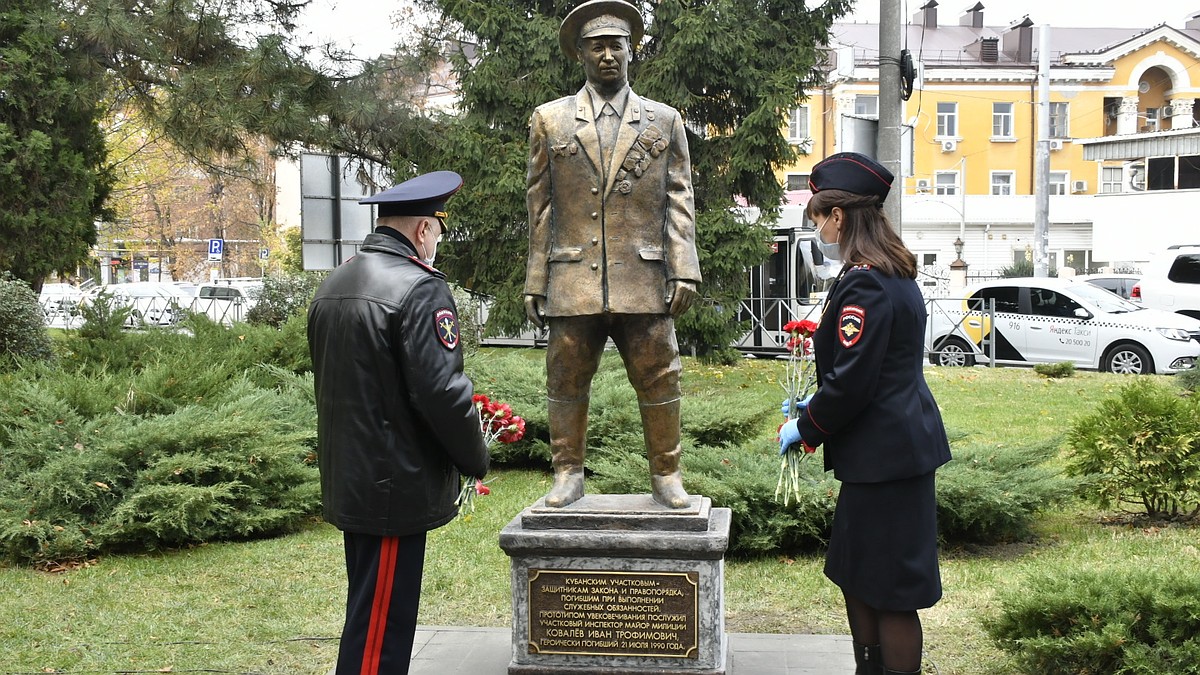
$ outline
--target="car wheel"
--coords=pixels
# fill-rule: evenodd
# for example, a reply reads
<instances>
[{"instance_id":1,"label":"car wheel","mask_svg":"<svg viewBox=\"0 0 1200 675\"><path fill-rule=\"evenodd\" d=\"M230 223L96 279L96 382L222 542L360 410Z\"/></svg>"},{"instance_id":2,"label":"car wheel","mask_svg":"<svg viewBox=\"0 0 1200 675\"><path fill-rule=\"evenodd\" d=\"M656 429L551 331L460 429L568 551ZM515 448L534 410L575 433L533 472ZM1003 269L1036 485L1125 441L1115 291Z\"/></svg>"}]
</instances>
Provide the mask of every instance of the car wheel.
<instances>
[{"instance_id":1,"label":"car wheel","mask_svg":"<svg viewBox=\"0 0 1200 675\"><path fill-rule=\"evenodd\" d=\"M975 365L975 357L973 349L966 341L954 336L948 336L940 341L930 354L930 361L933 365L957 367L969 367Z\"/></svg>"},{"instance_id":2,"label":"car wheel","mask_svg":"<svg viewBox=\"0 0 1200 675\"><path fill-rule=\"evenodd\" d=\"M1152 374L1154 370L1152 361L1148 352L1142 346L1132 343L1124 343L1111 347L1103 359L1102 370L1120 374Z\"/></svg>"}]
</instances>

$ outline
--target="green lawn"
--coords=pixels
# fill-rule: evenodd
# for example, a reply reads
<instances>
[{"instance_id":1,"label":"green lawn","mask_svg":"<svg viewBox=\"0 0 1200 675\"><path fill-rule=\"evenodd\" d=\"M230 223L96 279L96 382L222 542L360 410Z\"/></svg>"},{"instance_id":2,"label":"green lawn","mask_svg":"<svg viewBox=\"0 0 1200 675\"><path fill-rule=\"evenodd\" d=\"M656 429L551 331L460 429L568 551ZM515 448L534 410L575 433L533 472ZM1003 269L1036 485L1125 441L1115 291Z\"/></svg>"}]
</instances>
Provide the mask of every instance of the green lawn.
<instances>
[{"instance_id":1,"label":"green lawn","mask_svg":"<svg viewBox=\"0 0 1200 675\"><path fill-rule=\"evenodd\" d=\"M340 533L316 522L299 534L272 540L207 545L158 555L112 556L68 573L54 574L10 567L0 568L0 673L156 671L160 669L325 675L334 660L344 601L344 582ZM944 600L924 613L927 652L942 675L1007 672L1001 653L988 644L978 619L995 611L995 592L1059 567L1200 565L1200 534L1189 528L1134 528L1111 524L1096 510L1080 505L1041 517L1035 541L1005 546L943 551ZM430 533L421 621L428 625L508 626L509 622L508 562L496 542L499 529L549 488L548 477L538 471L499 471L473 517ZM1108 374L1082 373L1065 380L1044 380L1028 369L926 369L951 433L968 444L993 443L998 447L1057 437L1077 417L1126 381ZM727 567L727 628L733 632L846 633L839 591L822 576L820 555L730 561ZM723 387L758 387L770 380L778 363L748 361L728 370L685 363L685 382L692 396Z\"/></svg>"}]
</instances>

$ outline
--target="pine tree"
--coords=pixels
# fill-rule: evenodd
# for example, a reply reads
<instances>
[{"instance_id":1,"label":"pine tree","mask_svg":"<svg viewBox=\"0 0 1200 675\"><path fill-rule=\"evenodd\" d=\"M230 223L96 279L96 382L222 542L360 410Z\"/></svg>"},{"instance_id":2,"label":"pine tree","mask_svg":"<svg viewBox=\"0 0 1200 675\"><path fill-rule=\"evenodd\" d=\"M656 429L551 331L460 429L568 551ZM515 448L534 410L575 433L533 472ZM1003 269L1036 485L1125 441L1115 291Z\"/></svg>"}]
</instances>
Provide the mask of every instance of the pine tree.
<instances>
[{"instance_id":1,"label":"pine tree","mask_svg":"<svg viewBox=\"0 0 1200 675\"><path fill-rule=\"evenodd\" d=\"M68 270L84 260L96 238L95 223L111 216L104 205L113 179L99 122L104 113L98 102L111 101L145 113L153 127L164 132L177 149L215 171L248 154L262 139L328 144L330 111L338 105L334 78L304 61L310 48L296 45L287 36L296 13L307 3L282 0L7 0L0 7L0 266L37 287L49 272Z\"/></svg>"},{"instance_id":2,"label":"pine tree","mask_svg":"<svg viewBox=\"0 0 1200 675\"><path fill-rule=\"evenodd\" d=\"M6 0L0 12L0 268L30 283L36 291L50 272L72 268L86 259L96 236L94 222L105 215L103 204L112 180L105 167L103 136L99 127L100 109L97 103L101 95L85 58L60 46L70 40L62 27L58 13L51 0Z\"/></svg>"},{"instance_id":3,"label":"pine tree","mask_svg":"<svg viewBox=\"0 0 1200 675\"><path fill-rule=\"evenodd\" d=\"M729 346L746 328L736 320L736 310L747 291L747 269L767 259L770 232L761 225L743 222L733 209L740 202L758 206L769 219L777 216L783 190L773 171L795 160L795 151L783 135L785 115L814 83L831 22L851 7L851 0L832 0L810 12L802 0L664 0L640 3L647 21L646 40L636 52L630 79L636 92L680 109L687 123L697 209L697 235L706 301L676 321L682 349L711 357L730 357ZM563 18L578 3L561 0L419 0L426 10L439 18L421 44L426 53L449 45L461 96L457 114L435 119L427 148L414 143L405 161L426 170L445 167L463 174L467 184L453 202L456 227L441 266L466 286L496 298L489 319L490 331L513 332L523 326L522 292L528 239L524 198L529 116L536 105L577 92L584 82L583 69L560 54L556 34Z\"/></svg>"}]
</instances>

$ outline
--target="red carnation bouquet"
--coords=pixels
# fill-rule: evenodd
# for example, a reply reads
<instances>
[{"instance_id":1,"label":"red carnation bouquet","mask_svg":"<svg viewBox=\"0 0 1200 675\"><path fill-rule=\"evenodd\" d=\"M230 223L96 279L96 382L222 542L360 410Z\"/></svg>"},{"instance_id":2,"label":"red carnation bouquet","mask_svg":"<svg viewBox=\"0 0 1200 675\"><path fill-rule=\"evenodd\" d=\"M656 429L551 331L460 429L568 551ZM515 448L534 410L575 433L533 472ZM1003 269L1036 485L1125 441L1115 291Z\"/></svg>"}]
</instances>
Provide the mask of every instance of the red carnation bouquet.
<instances>
[{"instance_id":1,"label":"red carnation bouquet","mask_svg":"<svg viewBox=\"0 0 1200 675\"><path fill-rule=\"evenodd\" d=\"M782 410L786 422L798 416L809 398L816 388L817 379L811 339L817 328L817 324L809 320L789 321L782 329L789 335L785 346L788 353L785 362L785 374L781 385L785 392L786 397ZM793 496L800 501L800 463L813 451L802 443L795 443L782 453L780 473L775 494L777 500L782 495L784 506L788 505Z\"/></svg>"},{"instance_id":2,"label":"red carnation bouquet","mask_svg":"<svg viewBox=\"0 0 1200 675\"><path fill-rule=\"evenodd\" d=\"M505 403L490 400L488 396L477 394L472 398L479 412L481 428L486 444L489 448L495 443L513 443L524 437L526 422L522 417L513 414L511 406ZM459 507L459 516L468 521L475 509L474 499L476 495L488 495L491 491L484 481L469 476L464 482L463 486L454 504Z\"/></svg>"}]
</instances>

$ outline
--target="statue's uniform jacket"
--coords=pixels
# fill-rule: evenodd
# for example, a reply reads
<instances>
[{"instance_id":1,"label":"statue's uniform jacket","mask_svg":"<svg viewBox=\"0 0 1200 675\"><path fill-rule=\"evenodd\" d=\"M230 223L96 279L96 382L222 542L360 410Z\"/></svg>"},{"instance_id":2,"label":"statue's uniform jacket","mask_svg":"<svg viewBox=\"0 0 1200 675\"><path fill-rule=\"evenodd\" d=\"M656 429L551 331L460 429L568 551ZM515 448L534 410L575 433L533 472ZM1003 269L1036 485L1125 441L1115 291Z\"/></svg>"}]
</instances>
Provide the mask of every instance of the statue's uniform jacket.
<instances>
[{"instance_id":1,"label":"statue's uniform jacket","mask_svg":"<svg viewBox=\"0 0 1200 675\"><path fill-rule=\"evenodd\" d=\"M674 108L640 97L630 91L611 153L605 153L608 171L603 171L599 137L590 94L585 90L538 107L532 115L527 189L530 241L525 294L545 296L547 317L622 313L667 314L666 285L667 280L701 281L695 246L694 205L686 136L681 116Z\"/></svg>"}]
</instances>

